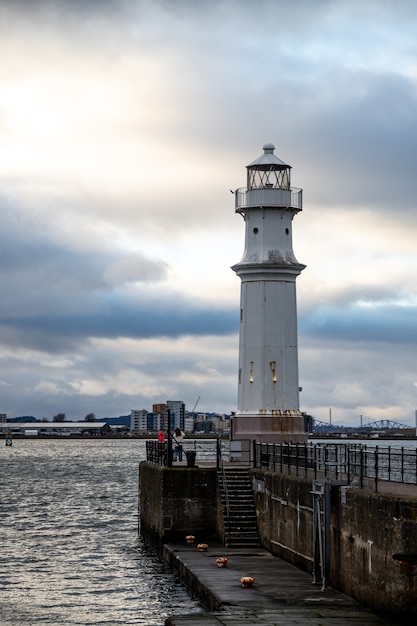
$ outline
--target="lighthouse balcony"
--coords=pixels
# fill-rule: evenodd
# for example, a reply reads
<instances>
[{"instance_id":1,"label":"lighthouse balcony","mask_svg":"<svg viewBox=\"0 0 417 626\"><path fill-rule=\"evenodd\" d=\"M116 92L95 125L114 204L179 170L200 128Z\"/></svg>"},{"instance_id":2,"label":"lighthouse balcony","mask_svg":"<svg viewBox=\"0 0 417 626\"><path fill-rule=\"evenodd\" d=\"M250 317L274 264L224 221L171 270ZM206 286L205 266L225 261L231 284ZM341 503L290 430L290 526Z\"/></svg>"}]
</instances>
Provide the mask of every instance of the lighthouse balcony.
<instances>
[{"instance_id":1,"label":"lighthouse balcony","mask_svg":"<svg viewBox=\"0 0 417 626\"><path fill-rule=\"evenodd\" d=\"M246 208L265 207L280 207L291 208L298 212L302 209L302 189L296 188L289 189L264 187L254 189L242 188L235 190L235 211L240 212Z\"/></svg>"}]
</instances>

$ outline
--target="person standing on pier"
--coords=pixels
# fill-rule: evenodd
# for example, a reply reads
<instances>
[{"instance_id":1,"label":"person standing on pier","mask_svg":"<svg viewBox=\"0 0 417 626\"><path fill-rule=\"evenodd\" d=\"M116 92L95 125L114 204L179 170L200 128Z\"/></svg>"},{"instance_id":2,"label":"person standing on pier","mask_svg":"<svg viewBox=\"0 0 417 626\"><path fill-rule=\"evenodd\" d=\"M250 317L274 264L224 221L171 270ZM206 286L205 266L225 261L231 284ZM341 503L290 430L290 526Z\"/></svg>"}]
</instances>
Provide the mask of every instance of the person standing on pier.
<instances>
[{"instance_id":1,"label":"person standing on pier","mask_svg":"<svg viewBox=\"0 0 417 626\"><path fill-rule=\"evenodd\" d=\"M183 451L182 444L183 438L184 440L185 434L178 428L176 428L173 436L174 448L174 460L182 461Z\"/></svg>"}]
</instances>

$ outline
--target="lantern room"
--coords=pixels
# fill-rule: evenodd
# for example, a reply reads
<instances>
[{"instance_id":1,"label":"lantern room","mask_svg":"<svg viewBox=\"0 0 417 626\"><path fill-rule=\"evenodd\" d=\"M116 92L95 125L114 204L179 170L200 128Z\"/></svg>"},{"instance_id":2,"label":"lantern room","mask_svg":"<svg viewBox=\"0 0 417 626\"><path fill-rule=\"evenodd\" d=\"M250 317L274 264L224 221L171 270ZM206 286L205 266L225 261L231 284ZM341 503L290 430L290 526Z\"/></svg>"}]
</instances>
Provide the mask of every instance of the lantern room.
<instances>
[{"instance_id":1,"label":"lantern room","mask_svg":"<svg viewBox=\"0 0 417 626\"><path fill-rule=\"evenodd\" d=\"M282 162L274 153L275 147L272 143L268 143L263 146L264 154L247 166L247 190L258 189L279 189L290 190L290 178L291 166Z\"/></svg>"}]
</instances>

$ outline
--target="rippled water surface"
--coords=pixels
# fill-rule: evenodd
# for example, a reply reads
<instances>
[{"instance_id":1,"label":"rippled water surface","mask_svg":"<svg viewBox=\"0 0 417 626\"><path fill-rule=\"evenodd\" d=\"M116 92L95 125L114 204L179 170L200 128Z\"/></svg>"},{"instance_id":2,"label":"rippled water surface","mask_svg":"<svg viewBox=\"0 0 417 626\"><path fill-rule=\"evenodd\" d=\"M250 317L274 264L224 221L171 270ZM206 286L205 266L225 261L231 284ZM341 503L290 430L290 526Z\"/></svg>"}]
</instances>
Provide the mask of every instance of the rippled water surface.
<instances>
[{"instance_id":1,"label":"rippled water surface","mask_svg":"<svg viewBox=\"0 0 417 626\"><path fill-rule=\"evenodd\" d=\"M140 440L80 440L63 438L58 440L15 440L12 447L6 447L1 439L0 460L1 480L0 501L0 624L16 625L111 625L121 624L164 625L165 617L176 612L188 613L201 610L158 557L140 541L137 530L138 464L144 458L145 442Z\"/></svg>"}]
</instances>

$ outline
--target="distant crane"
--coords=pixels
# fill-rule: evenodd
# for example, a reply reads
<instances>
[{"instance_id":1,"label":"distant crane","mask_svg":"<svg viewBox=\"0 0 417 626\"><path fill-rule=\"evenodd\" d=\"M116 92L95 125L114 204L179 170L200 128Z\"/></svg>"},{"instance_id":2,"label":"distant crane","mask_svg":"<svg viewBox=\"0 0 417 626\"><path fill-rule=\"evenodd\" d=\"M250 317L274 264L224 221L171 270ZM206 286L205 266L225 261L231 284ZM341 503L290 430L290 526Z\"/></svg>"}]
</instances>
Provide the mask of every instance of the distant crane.
<instances>
[{"instance_id":1,"label":"distant crane","mask_svg":"<svg viewBox=\"0 0 417 626\"><path fill-rule=\"evenodd\" d=\"M201 396L202 395L198 396L197 401L196 401L192 411L191 413L194 414L194 412L199 401L201 397Z\"/></svg>"}]
</instances>

